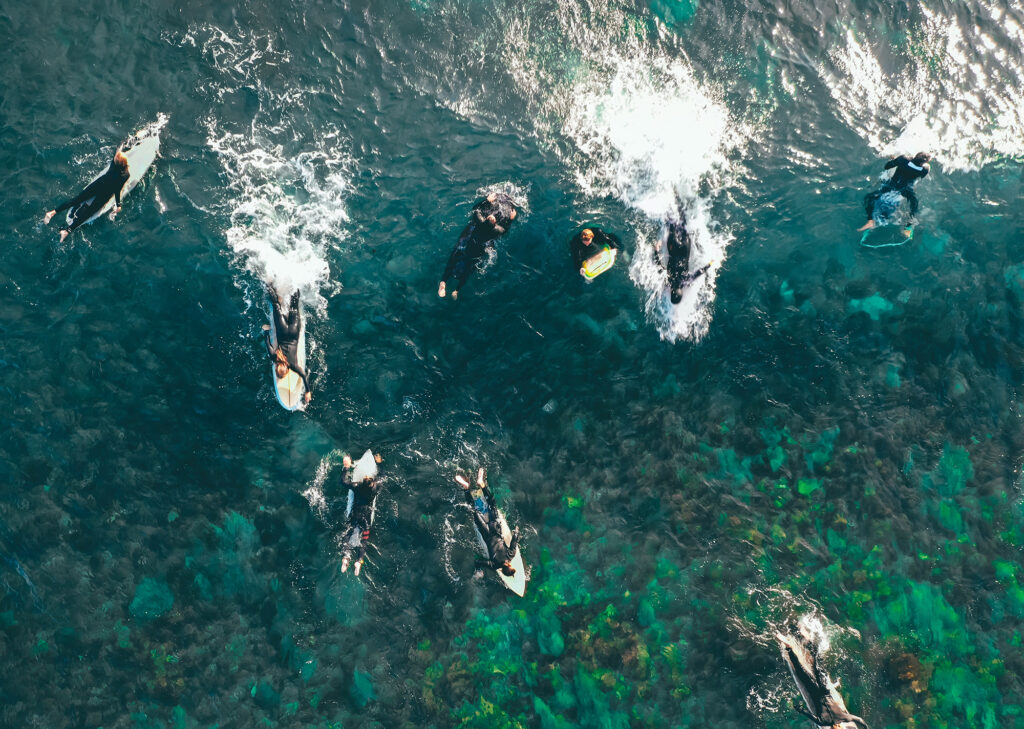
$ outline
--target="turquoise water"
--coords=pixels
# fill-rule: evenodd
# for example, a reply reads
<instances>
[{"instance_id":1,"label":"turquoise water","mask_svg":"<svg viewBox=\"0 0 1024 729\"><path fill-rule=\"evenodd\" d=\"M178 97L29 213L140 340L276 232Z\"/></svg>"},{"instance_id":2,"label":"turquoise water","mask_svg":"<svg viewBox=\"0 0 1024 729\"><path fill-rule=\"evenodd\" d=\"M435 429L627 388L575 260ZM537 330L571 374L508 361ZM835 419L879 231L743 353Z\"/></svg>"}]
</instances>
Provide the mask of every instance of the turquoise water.
<instances>
[{"instance_id":1,"label":"turquoise water","mask_svg":"<svg viewBox=\"0 0 1024 729\"><path fill-rule=\"evenodd\" d=\"M832 645L825 660L852 708L873 727L1023 726L1024 510L1021 499L1024 255L1024 11L1010 2L782 4L496 2L250 3L235 7L144 2L1 7L5 254L0 266L4 433L0 451L0 725L40 727L803 727L772 634L808 614L821 618ZM41 216L98 173L121 138L166 116L160 160L114 222L100 220L61 244ZM473 537L451 475L485 465L501 506L521 531L531 579L523 600L472 573ZM304 291L314 399L304 416L276 405L260 339L264 279ZM889 154L922 148L935 154L913 242L895 249L858 247L861 204ZM436 298L437 277L477 195L497 186L524 199L523 212L485 271L472 277L457 303ZM342 517L341 454L381 451L384 481L369 558L360 579L339 572ZM676 189L681 190L696 233L697 256L721 263L675 312L666 308L649 251ZM588 287L571 272L567 237L588 221L619 233L630 256Z\"/></svg>"}]
</instances>

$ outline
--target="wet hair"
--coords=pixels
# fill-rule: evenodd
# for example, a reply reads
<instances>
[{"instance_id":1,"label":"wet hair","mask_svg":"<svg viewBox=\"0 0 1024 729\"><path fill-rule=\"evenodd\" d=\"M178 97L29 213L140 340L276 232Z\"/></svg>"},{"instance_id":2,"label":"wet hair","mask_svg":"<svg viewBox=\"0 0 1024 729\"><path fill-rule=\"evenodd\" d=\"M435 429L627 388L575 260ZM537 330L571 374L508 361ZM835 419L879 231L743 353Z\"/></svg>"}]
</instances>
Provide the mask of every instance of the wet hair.
<instances>
[{"instance_id":1,"label":"wet hair","mask_svg":"<svg viewBox=\"0 0 1024 729\"><path fill-rule=\"evenodd\" d=\"M508 576L513 576L516 571L511 565L509 561L506 561L501 568L502 573Z\"/></svg>"},{"instance_id":2,"label":"wet hair","mask_svg":"<svg viewBox=\"0 0 1024 729\"><path fill-rule=\"evenodd\" d=\"M580 235L582 240L588 240L593 239L594 235L593 230L587 228L581 231Z\"/></svg>"},{"instance_id":3,"label":"wet hair","mask_svg":"<svg viewBox=\"0 0 1024 729\"><path fill-rule=\"evenodd\" d=\"M128 165L128 159L119 148L115 153L113 160L113 163L120 168L127 171Z\"/></svg>"},{"instance_id":4,"label":"wet hair","mask_svg":"<svg viewBox=\"0 0 1024 729\"><path fill-rule=\"evenodd\" d=\"M915 155L912 161L918 166L922 166L927 163L931 158L931 154L924 152L920 152Z\"/></svg>"},{"instance_id":5,"label":"wet hair","mask_svg":"<svg viewBox=\"0 0 1024 729\"><path fill-rule=\"evenodd\" d=\"M275 365L275 375L279 378L277 379L282 379L287 376L289 368L286 362L277 361ZM282 375L282 368L285 371Z\"/></svg>"}]
</instances>

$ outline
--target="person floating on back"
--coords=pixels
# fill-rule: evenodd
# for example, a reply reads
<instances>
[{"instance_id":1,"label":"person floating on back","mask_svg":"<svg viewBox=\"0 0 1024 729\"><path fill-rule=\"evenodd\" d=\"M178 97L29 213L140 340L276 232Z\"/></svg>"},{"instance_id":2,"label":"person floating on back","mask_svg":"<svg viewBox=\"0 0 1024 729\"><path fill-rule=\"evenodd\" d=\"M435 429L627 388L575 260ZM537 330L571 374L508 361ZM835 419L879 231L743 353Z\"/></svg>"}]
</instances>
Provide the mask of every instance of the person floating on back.
<instances>
[{"instance_id":1,"label":"person floating on back","mask_svg":"<svg viewBox=\"0 0 1024 729\"><path fill-rule=\"evenodd\" d=\"M911 223L916 215L919 203L913 188L915 183L928 174L930 155L920 151L913 159L900 155L885 164L884 169L896 168L891 177L878 189L864 197L864 206L867 217L866 223L858 229L858 233L869 230L876 226L875 216L880 198L888 193L898 193L906 199L909 205L909 216ZM907 224L904 233L908 238L913 232L912 224Z\"/></svg>"},{"instance_id":2,"label":"person floating on back","mask_svg":"<svg viewBox=\"0 0 1024 729\"><path fill-rule=\"evenodd\" d=\"M270 334L270 324L263 324L263 330L268 353L275 366L275 374L279 381L287 377L290 370L300 376L305 387L304 400L308 403L312 397L307 374L298 362L298 347L302 329L300 313L299 291L297 290L292 294L287 318L282 315L280 298L273 286L268 285L267 289L271 302L277 341L277 347L272 346Z\"/></svg>"},{"instance_id":3,"label":"person floating on back","mask_svg":"<svg viewBox=\"0 0 1024 729\"><path fill-rule=\"evenodd\" d=\"M359 575L369 541L371 528L373 523L375 502L380 486L379 480L372 476L366 476L357 483L353 477L355 465L350 456L343 456L343 481L349 490L347 517L347 525L341 537L340 542L346 550L342 560L341 573L345 573L350 563L354 565L353 571L355 575ZM379 464L383 458L378 454L373 454L374 461Z\"/></svg>"},{"instance_id":4,"label":"person floating on back","mask_svg":"<svg viewBox=\"0 0 1024 729\"><path fill-rule=\"evenodd\" d=\"M677 194L676 199L676 212L667 219L665 234L667 261L661 261L660 248L656 242L655 249L656 257L660 266L666 271L669 285L671 304L680 304L685 288L709 269L712 264L707 264L693 272L688 271L692 245L687 225L686 213L681 200Z\"/></svg>"},{"instance_id":5,"label":"person floating on back","mask_svg":"<svg viewBox=\"0 0 1024 729\"><path fill-rule=\"evenodd\" d=\"M60 231L60 241L63 242L68 235L103 209L113 196L114 202L112 217L121 211L121 190L130 178L127 158L118 147L107 170L99 177L92 182L76 197L47 212L44 217L44 224L48 224L55 214L70 209L67 227Z\"/></svg>"},{"instance_id":6,"label":"person floating on back","mask_svg":"<svg viewBox=\"0 0 1024 729\"><path fill-rule=\"evenodd\" d=\"M818 663L818 646L812 645L806 634L798 638L777 633L777 637L783 657L807 708L805 712L796 706L797 711L806 716L819 727L835 729L868 729L867 725L861 717L854 715L848 711L842 698L837 691L838 683L831 680Z\"/></svg>"},{"instance_id":7,"label":"person floating on back","mask_svg":"<svg viewBox=\"0 0 1024 729\"><path fill-rule=\"evenodd\" d=\"M494 241L506 233L517 213L514 202L507 194L492 192L483 200L473 207L471 220L463 230L450 256L438 287L438 297L445 297L447 292L447 282L454 278L454 285L451 292L453 299L457 299L459 290L468 278L472 271L488 252L494 248Z\"/></svg>"},{"instance_id":8,"label":"person floating on back","mask_svg":"<svg viewBox=\"0 0 1024 729\"><path fill-rule=\"evenodd\" d=\"M621 243L617 236L606 232L595 225L582 230L571 239L570 246L574 266L584 278L592 279L613 265L617 251L621 250ZM599 266L593 268L587 264L597 259L606 250L610 251L611 256L601 262Z\"/></svg>"},{"instance_id":9,"label":"person floating on back","mask_svg":"<svg viewBox=\"0 0 1024 729\"><path fill-rule=\"evenodd\" d=\"M470 509L476 529L487 551L487 557L477 556L475 562L477 568L499 570L506 576L513 576L517 571L510 565L518 547L519 535L518 527L513 533L510 542L506 544L503 536L501 520L491 492L486 483L485 472L482 467L478 473L477 485L478 489L470 491L470 482L461 475L455 477L456 482L462 487L464 499Z\"/></svg>"}]
</instances>

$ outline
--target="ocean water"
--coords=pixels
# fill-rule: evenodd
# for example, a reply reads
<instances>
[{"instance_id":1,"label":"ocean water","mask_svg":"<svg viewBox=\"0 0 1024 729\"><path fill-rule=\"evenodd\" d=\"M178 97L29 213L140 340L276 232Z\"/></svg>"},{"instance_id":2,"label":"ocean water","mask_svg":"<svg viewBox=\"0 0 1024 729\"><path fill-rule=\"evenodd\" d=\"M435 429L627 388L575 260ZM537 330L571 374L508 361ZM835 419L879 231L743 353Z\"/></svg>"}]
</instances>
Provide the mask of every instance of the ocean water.
<instances>
[{"instance_id":1,"label":"ocean water","mask_svg":"<svg viewBox=\"0 0 1024 729\"><path fill-rule=\"evenodd\" d=\"M873 727L1024 727L1024 507L1022 489L1024 346L1024 8L1007 0L807 3L406 0L324 3L59 3L0 2L0 165L6 182L0 274L1 404L7 420L0 443L0 725L6 727L631 728L804 726L773 633L812 624L849 706ZM114 222L101 218L62 243L41 216L99 173L121 139L147 124L163 123L161 157ZM502 509L520 529L530 580L522 600L490 577L473 578L474 538L452 475L485 466ZM314 398L304 415L277 406L260 337L266 317L264 281L303 292ZM925 149L935 155L930 176L918 185L921 224L905 246L871 250L858 245L862 196L875 187L887 156ZM521 216L456 302L436 297L437 278L475 200L495 188L523 200ZM360 577L340 573L344 501L341 455L381 452L383 483L369 557ZM677 192L692 221L696 262L717 261L677 308L669 306L652 252ZM569 263L568 237L585 223L619 234L627 253L612 271L584 286Z\"/></svg>"}]
</instances>

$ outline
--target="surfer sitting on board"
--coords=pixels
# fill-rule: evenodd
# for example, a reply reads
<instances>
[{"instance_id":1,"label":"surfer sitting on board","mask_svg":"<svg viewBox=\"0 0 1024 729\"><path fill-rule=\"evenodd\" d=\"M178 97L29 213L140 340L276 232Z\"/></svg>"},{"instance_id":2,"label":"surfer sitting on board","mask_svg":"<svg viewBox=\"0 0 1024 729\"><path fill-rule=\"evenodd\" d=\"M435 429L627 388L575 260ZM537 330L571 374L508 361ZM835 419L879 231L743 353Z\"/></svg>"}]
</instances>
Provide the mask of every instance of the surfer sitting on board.
<instances>
[{"instance_id":1,"label":"surfer sitting on board","mask_svg":"<svg viewBox=\"0 0 1024 729\"><path fill-rule=\"evenodd\" d=\"M492 192L473 208L473 218L463 230L450 256L438 288L438 297L445 297L447 290L447 282L454 277L455 283L452 292L452 299L457 299L459 290L465 282L476 265L494 245L494 240L504 235L516 216L516 209L509 196Z\"/></svg>"},{"instance_id":2,"label":"surfer sitting on board","mask_svg":"<svg viewBox=\"0 0 1024 729\"><path fill-rule=\"evenodd\" d=\"M909 212L911 219L916 215L919 203L913 189L914 183L928 174L930 155L924 152L919 152L912 160L903 154L891 160L885 164L884 169L896 168L890 179L883 184L881 188L868 194L864 199L864 207L868 220L857 232L868 230L876 226L873 216L877 202L881 196L889 192L899 192L908 202L910 207Z\"/></svg>"},{"instance_id":3,"label":"surfer sitting on board","mask_svg":"<svg viewBox=\"0 0 1024 729\"><path fill-rule=\"evenodd\" d=\"M299 301L300 294L298 289L292 294L287 319L282 315L279 296L273 286L268 285L267 290L271 301L278 346L274 348L271 344L269 324L264 324L263 328L267 350L270 357L275 363L275 375L279 380L286 378L290 369L302 378L306 390L304 398L307 403L312 399L311 390L306 373L302 367L298 365L298 345L301 332Z\"/></svg>"},{"instance_id":4,"label":"surfer sitting on board","mask_svg":"<svg viewBox=\"0 0 1024 729\"><path fill-rule=\"evenodd\" d=\"M516 552L519 539L518 527L513 533L510 544L506 545L502 533L501 524L492 494L486 483L485 472L482 467L478 473L478 489L471 491L469 482L461 474L455 477L456 482L462 486L464 499L469 506L478 532L481 536L488 552L488 557L476 556L476 567L499 570L508 577L516 573L510 562Z\"/></svg>"},{"instance_id":5,"label":"surfer sitting on board","mask_svg":"<svg viewBox=\"0 0 1024 729\"><path fill-rule=\"evenodd\" d=\"M833 682L821 668L818 662L818 647L810 642L806 635L800 638L776 633L783 657L807 707L806 712L795 706L798 712L812 720L819 727L835 729L867 729L867 725L861 717L854 715L847 710L844 701L837 691L838 682Z\"/></svg>"},{"instance_id":6,"label":"surfer sitting on board","mask_svg":"<svg viewBox=\"0 0 1024 729\"><path fill-rule=\"evenodd\" d=\"M682 202L676 195L677 214L669 217L666 226L667 265L661 259L660 246L655 243L655 252L658 263L667 273L670 290L670 299L672 304L679 304L686 287L710 268L711 262L694 272L689 272L689 263L691 248L691 241L687 226L687 221Z\"/></svg>"},{"instance_id":7,"label":"surfer sitting on board","mask_svg":"<svg viewBox=\"0 0 1024 729\"><path fill-rule=\"evenodd\" d=\"M342 564L342 572L346 571L349 562L355 562L354 573L358 576L368 543L373 519L374 501L379 490L379 483L375 478L367 476L358 483L353 482L354 465L350 456L346 454L343 458L343 481L353 496L348 517L348 524L341 538L341 544L346 545L351 544L354 535L358 534L358 547L344 556ZM378 454L374 454L374 460L379 464L383 458Z\"/></svg>"},{"instance_id":8,"label":"surfer sitting on board","mask_svg":"<svg viewBox=\"0 0 1024 729\"><path fill-rule=\"evenodd\" d=\"M77 196L45 214L43 223L47 225L56 213L71 209L70 222L66 228L60 231L60 239L62 243L69 234L101 210L113 196L114 200L112 216L120 212L121 190L130 177L128 166L128 159L118 147L108 168L102 175L92 182Z\"/></svg>"},{"instance_id":9,"label":"surfer sitting on board","mask_svg":"<svg viewBox=\"0 0 1024 729\"><path fill-rule=\"evenodd\" d=\"M570 246L574 265L581 275L585 275L583 265L585 261L598 253L605 246L615 250L620 250L621 246L619 239L613 234L607 233L600 228L596 227L585 228L570 240Z\"/></svg>"}]
</instances>

